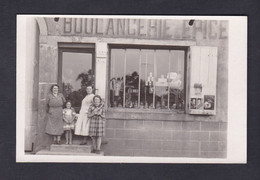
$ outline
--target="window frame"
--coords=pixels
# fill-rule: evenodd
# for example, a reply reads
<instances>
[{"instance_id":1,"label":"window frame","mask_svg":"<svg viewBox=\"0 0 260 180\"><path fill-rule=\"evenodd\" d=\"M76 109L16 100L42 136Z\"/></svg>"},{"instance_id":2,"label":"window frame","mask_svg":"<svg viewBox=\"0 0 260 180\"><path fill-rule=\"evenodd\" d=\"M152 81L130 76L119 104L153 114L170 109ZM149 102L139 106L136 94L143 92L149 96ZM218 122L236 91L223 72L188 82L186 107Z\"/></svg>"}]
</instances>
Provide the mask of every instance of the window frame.
<instances>
[{"instance_id":1,"label":"window frame","mask_svg":"<svg viewBox=\"0 0 260 180\"><path fill-rule=\"evenodd\" d=\"M188 70L188 58L189 46L177 46L171 45L173 46L165 45L153 45L133 44L108 44L108 68L107 75L108 79L107 84L106 100L107 110L110 113L131 113L135 112L140 113L147 113L168 114L184 114L188 112L188 105L187 100L188 94L188 74L187 76ZM184 92L184 98L185 102L184 105L184 109L180 110L171 110L167 109L163 110L162 109L158 110L154 109L140 109L136 108L132 109L130 108L114 108L109 106L110 102L110 81L109 81L111 77L111 57L111 50L113 49L123 49L121 50L130 49L137 49L141 50L145 49L154 50L180 50L184 51L184 88L183 86Z\"/></svg>"},{"instance_id":2,"label":"window frame","mask_svg":"<svg viewBox=\"0 0 260 180\"><path fill-rule=\"evenodd\" d=\"M68 43L58 42L58 79L57 81L60 88L59 91L62 92L63 92L62 81L62 66L63 60L62 58L63 52L81 53L91 53L92 55L92 68L94 72L94 77L96 78L96 72L95 65L96 67L95 58L95 44L93 43ZM93 88L94 90L96 86L94 82L94 86ZM94 80L96 81L96 79Z\"/></svg>"}]
</instances>

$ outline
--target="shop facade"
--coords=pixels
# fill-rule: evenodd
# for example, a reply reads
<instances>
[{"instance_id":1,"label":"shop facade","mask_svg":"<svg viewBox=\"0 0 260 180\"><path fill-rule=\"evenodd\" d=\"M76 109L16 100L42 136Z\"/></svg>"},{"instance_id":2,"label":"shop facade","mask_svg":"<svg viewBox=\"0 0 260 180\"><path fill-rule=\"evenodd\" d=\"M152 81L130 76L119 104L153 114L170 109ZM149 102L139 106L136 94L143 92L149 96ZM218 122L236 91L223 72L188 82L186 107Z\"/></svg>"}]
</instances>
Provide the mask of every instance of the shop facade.
<instances>
[{"instance_id":1,"label":"shop facade","mask_svg":"<svg viewBox=\"0 0 260 180\"><path fill-rule=\"evenodd\" d=\"M100 95L105 100L106 114L106 135L103 147L105 155L118 156L188 157L225 158L227 154L227 101L228 91L227 87L228 79L228 21L222 20L197 20L141 18L135 19L130 17L118 18L55 18L48 17L32 19L31 25L35 29L32 33L34 45L34 52L31 59L34 65L30 70L32 78L31 85L32 97L30 122L26 124L26 147L28 151L33 145L33 151L37 152L51 143L51 138L44 132L46 123L46 97L52 84L58 84L65 98L72 101L72 106L79 112L82 99L85 95L85 87L90 84L94 86L95 94Z\"/></svg>"}]
</instances>

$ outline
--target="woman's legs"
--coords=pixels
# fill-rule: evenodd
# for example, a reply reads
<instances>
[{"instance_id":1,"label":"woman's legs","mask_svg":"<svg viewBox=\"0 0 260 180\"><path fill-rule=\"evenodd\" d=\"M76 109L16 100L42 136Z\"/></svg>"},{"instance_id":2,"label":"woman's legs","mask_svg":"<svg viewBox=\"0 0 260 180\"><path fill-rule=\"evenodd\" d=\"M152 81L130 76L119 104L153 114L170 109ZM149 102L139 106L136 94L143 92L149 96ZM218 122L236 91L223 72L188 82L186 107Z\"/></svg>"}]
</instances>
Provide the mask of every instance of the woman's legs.
<instances>
[{"instance_id":1,"label":"woman's legs","mask_svg":"<svg viewBox=\"0 0 260 180\"><path fill-rule=\"evenodd\" d=\"M53 139L53 143L56 144L57 140L56 136L54 134Z\"/></svg>"},{"instance_id":2,"label":"woman's legs","mask_svg":"<svg viewBox=\"0 0 260 180\"><path fill-rule=\"evenodd\" d=\"M57 137L57 143L60 144L60 142L61 136L59 134Z\"/></svg>"}]
</instances>

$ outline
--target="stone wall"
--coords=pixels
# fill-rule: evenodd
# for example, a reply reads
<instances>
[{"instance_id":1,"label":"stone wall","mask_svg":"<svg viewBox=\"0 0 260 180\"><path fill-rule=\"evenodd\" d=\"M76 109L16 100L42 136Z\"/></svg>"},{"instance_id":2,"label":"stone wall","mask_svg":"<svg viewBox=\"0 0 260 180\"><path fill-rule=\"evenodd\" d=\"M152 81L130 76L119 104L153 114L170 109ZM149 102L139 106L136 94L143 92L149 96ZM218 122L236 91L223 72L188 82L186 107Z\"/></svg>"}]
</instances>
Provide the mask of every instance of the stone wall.
<instances>
[{"instance_id":1,"label":"stone wall","mask_svg":"<svg viewBox=\"0 0 260 180\"><path fill-rule=\"evenodd\" d=\"M32 151L34 147L35 139L37 132L37 124L38 108L37 104L38 100L38 91L39 61L39 28L35 19L31 17L25 20L20 26L23 26L24 30L23 36L21 36L23 45L20 45L25 56L18 56L21 58L25 58L25 65L24 69L25 73L25 93L26 91L24 98L26 103L24 107L25 119L25 139L24 143L25 147L25 151Z\"/></svg>"},{"instance_id":2,"label":"stone wall","mask_svg":"<svg viewBox=\"0 0 260 180\"><path fill-rule=\"evenodd\" d=\"M104 146L105 155L116 156L147 156L170 157L186 157L219 158L225 158L227 154L227 122L205 122L197 121L193 122L185 121L165 121L135 120L118 120L108 119L106 123L106 139L109 143Z\"/></svg>"}]
</instances>

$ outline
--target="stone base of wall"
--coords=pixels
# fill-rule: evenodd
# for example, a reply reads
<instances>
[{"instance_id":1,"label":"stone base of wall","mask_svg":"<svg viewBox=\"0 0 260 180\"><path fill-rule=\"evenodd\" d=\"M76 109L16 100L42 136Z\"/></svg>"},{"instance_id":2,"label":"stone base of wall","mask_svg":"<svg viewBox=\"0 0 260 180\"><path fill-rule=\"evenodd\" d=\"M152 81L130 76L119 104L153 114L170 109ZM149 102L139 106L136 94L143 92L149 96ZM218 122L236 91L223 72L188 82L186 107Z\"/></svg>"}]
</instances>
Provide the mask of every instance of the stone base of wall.
<instances>
[{"instance_id":1,"label":"stone base of wall","mask_svg":"<svg viewBox=\"0 0 260 180\"><path fill-rule=\"evenodd\" d=\"M163 157L191 157L214 158L226 158L227 152L227 122L203 122L195 121L197 122L175 121L159 121L137 120L114 120L108 119L106 125L106 140L109 143L103 146L105 155L112 156L140 156Z\"/></svg>"}]
</instances>

